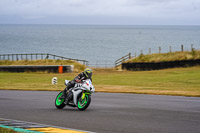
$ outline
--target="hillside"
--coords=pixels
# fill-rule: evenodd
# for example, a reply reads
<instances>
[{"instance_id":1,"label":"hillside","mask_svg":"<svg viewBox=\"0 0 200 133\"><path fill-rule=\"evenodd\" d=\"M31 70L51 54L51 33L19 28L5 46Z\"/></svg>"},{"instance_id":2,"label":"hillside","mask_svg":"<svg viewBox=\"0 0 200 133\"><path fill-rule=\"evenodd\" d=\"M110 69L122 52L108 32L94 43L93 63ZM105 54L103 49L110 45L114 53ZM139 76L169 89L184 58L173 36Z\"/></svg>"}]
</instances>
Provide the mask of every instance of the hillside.
<instances>
[{"instance_id":1,"label":"hillside","mask_svg":"<svg viewBox=\"0 0 200 133\"><path fill-rule=\"evenodd\" d=\"M183 52L174 52L170 53L152 54L145 55L141 54L141 55L135 58L128 60L127 63L136 62L158 62L171 61L186 60L191 60L200 59L200 50L194 50L191 52L187 51Z\"/></svg>"}]
</instances>

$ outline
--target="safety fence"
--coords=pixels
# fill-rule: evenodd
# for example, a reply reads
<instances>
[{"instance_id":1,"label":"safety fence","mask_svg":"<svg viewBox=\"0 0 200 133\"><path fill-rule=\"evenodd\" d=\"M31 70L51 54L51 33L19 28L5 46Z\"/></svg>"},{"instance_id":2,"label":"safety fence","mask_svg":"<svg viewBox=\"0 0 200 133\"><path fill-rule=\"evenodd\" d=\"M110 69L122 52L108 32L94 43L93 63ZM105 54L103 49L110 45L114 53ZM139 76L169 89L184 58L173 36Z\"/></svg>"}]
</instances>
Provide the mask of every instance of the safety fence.
<instances>
[{"instance_id":1,"label":"safety fence","mask_svg":"<svg viewBox=\"0 0 200 133\"><path fill-rule=\"evenodd\" d=\"M70 60L78 62L86 66L88 65L88 61L84 60L69 58L65 57L52 54L46 53L32 53L28 54L1 54L0 56L0 60L9 60L13 61L24 60L43 60L47 59L60 60Z\"/></svg>"},{"instance_id":2,"label":"safety fence","mask_svg":"<svg viewBox=\"0 0 200 133\"><path fill-rule=\"evenodd\" d=\"M119 66L126 61L134 57L131 57L131 53L128 54L120 58L115 61L115 67Z\"/></svg>"}]
</instances>

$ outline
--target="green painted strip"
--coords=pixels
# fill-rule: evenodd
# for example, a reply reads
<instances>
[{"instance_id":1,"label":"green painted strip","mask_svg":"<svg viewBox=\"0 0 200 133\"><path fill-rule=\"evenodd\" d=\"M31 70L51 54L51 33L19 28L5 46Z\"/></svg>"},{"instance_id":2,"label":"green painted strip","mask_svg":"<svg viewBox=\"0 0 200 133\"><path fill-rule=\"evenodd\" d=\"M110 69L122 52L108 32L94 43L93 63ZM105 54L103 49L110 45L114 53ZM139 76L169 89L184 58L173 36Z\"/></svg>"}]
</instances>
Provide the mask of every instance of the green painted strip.
<instances>
[{"instance_id":1,"label":"green painted strip","mask_svg":"<svg viewBox=\"0 0 200 133\"><path fill-rule=\"evenodd\" d=\"M41 133L43 132L33 131L20 128L11 127L9 126L5 126L0 124L0 127L10 129L18 132L25 133Z\"/></svg>"}]
</instances>

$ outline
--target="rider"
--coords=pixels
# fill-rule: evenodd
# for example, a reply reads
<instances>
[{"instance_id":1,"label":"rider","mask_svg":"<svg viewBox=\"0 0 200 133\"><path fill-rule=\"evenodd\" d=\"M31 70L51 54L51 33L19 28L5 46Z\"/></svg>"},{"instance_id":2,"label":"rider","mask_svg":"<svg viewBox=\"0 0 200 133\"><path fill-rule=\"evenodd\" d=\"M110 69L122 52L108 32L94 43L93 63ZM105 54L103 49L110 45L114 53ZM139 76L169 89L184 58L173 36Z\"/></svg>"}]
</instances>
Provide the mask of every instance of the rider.
<instances>
[{"instance_id":1,"label":"rider","mask_svg":"<svg viewBox=\"0 0 200 133\"><path fill-rule=\"evenodd\" d=\"M71 88L75 86L75 83L80 83L82 80L89 79L92 81L92 72L93 74L92 69L88 68L87 68L83 71L85 72L82 72L72 80L67 83L67 86L64 90L60 98L61 99L66 99L67 95L67 91Z\"/></svg>"}]
</instances>

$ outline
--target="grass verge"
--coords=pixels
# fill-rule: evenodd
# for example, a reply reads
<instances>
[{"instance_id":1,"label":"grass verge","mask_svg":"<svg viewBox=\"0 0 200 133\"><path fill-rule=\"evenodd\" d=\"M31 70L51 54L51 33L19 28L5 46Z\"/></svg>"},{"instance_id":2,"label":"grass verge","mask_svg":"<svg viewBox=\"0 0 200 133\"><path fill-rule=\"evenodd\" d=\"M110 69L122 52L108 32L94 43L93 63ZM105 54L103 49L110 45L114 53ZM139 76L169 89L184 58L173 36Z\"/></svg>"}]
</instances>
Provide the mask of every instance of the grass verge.
<instances>
[{"instance_id":1,"label":"grass verge","mask_svg":"<svg viewBox=\"0 0 200 133\"><path fill-rule=\"evenodd\" d=\"M191 60L200 59L200 50L194 50L190 52L189 51L179 52L165 53L157 54L159 53L153 54L144 55L142 54L136 58L131 59L126 62L131 62L157 62L172 61L188 60Z\"/></svg>"},{"instance_id":2,"label":"grass verge","mask_svg":"<svg viewBox=\"0 0 200 133\"><path fill-rule=\"evenodd\" d=\"M0 127L0 133L20 133L22 132L17 132L13 130L5 128Z\"/></svg>"},{"instance_id":3,"label":"grass verge","mask_svg":"<svg viewBox=\"0 0 200 133\"><path fill-rule=\"evenodd\" d=\"M146 94L167 95L191 96L200 97L200 65L195 67L185 68L178 68L161 70L151 71L116 71L112 70L112 69L108 71L94 70L93 79L93 83L95 87L97 92L103 92L126 93ZM16 73L0 72L0 89L5 90L3 89L14 90L45 90L49 91L62 90L64 89L64 79L72 80L78 73L66 73L62 74L50 73ZM58 77L58 85L51 85L51 81L52 77Z\"/></svg>"}]
</instances>

